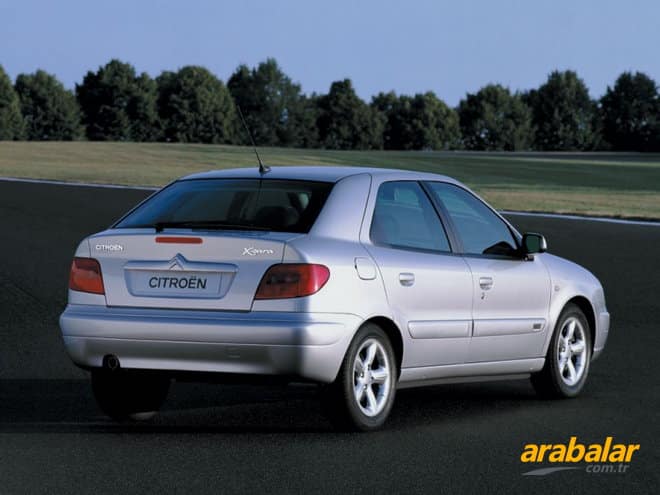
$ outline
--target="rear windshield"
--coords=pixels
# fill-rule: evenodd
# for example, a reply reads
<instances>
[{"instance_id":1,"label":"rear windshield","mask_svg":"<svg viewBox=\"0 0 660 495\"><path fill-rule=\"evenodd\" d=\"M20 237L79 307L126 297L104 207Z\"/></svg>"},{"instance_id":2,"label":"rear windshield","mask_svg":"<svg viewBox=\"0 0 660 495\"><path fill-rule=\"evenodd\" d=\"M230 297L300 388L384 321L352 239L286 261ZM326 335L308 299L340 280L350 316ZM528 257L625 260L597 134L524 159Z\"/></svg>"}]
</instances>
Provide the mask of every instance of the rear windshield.
<instances>
[{"instance_id":1,"label":"rear windshield","mask_svg":"<svg viewBox=\"0 0 660 495\"><path fill-rule=\"evenodd\" d=\"M299 233L308 233L323 206L332 188L332 183L290 180L228 179L196 179L175 182L146 201L114 225L115 228L127 228L150 227L160 224L227 224L229 231L232 227L244 230L249 229Z\"/></svg>"}]
</instances>

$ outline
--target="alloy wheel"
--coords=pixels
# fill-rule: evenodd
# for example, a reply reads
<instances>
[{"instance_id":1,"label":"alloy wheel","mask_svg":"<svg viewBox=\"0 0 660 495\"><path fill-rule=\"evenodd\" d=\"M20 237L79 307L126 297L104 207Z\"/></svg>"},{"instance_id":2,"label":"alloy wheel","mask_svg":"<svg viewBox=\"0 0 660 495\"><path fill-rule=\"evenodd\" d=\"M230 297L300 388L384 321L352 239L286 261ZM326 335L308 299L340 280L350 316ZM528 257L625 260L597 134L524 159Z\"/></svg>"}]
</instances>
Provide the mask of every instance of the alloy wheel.
<instances>
[{"instance_id":1,"label":"alloy wheel","mask_svg":"<svg viewBox=\"0 0 660 495\"><path fill-rule=\"evenodd\" d=\"M565 321L560 333L557 348L557 353L558 367L561 379L566 385L573 386L580 381L586 368L587 348L585 330L579 320L574 317L570 317Z\"/></svg>"},{"instance_id":2,"label":"alloy wheel","mask_svg":"<svg viewBox=\"0 0 660 495\"><path fill-rule=\"evenodd\" d=\"M382 344L374 338L369 338L363 342L355 356L353 367L353 390L355 399L361 411L367 416L372 417L378 415L386 405L390 394L391 374L391 365L386 351Z\"/></svg>"}]
</instances>

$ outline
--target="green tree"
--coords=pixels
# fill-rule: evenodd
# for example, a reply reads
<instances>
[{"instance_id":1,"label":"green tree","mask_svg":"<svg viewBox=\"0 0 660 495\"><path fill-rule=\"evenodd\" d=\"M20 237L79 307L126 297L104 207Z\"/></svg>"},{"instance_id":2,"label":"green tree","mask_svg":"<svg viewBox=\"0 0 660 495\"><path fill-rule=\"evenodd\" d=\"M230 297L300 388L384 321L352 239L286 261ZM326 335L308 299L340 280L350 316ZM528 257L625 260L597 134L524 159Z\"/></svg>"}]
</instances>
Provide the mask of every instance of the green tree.
<instances>
[{"instance_id":1,"label":"green tree","mask_svg":"<svg viewBox=\"0 0 660 495\"><path fill-rule=\"evenodd\" d=\"M508 88L492 84L484 87L474 94L469 94L459 103L458 112L464 148L471 150L485 150L508 151L526 150L531 147L534 137L531 111L518 94L511 94Z\"/></svg>"},{"instance_id":2,"label":"green tree","mask_svg":"<svg viewBox=\"0 0 660 495\"><path fill-rule=\"evenodd\" d=\"M303 146L306 140L304 126L310 124L310 117L314 117L313 107L308 104L299 84L295 84L280 68L274 59L270 58L251 70L245 65L239 66L229 79L227 86L234 100L240 107L250 130L255 140L259 145L272 146ZM243 129L237 136L244 137L239 140L245 144L250 142Z\"/></svg>"},{"instance_id":3,"label":"green tree","mask_svg":"<svg viewBox=\"0 0 660 495\"><path fill-rule=\"evenodd\" d=\"M382 92L373 97L370 105L373 111L382 117L383 125L383 145L384 149L404 149L401 136L403 132L402 128L405 121L405 117L401 115L401 110L400 99L393 90L386 93Z\"/></svg>"},{"instance_id":4,"label":"green tree","mask_svg":"<svg viewBox=\"0 0 660 495\"><path fill-rule=\"evenodd\" d=\"M38 69L34 74L21 74L16 78L15 88L20 100L22 113L25 119L27 140L73 140L81 137L82 131L79 108L73 92L67 90L54 76Z\"/></svg>"},{"instance_id":5,"label":"green tree","mask_svg":"<svg viewBox=\"0 0 660 495\"><path fill-rule=\"evenodd\" d=\"M383 145L384 116L373 109L357 96L349 79L332 83L329 93L318 98L318 113L317 124L321 146L332 149L381 149Z\"/></svg>"},{"instance_id":6,"label":"green tree","mask_svg":"<svg viewBox=\"0 0 660 495\"><path fill-rule=\"evenodd\" d=\"M304 95L297 101L293 111L287 117L289 121L287 126L280 131L279 139L283 146L288 146L304 148L314 148L319 146L319 135L317 125L317 121L319 113L318 104L318 97L315 93L309 96Z\"/></svg>"},{"instance_id":7,"label":"green tree","mask_svg":"<svg viewBox=\"0 0 660 495\"><path fill-rule=\"evenodd\" d=\"M432 92L410 96L402 95L397 97L394 92L378 94L372 101L372 107L385 116L385 123L383 136L384 148L389 149L414 150L425 149L454 149L460 146L460 134L458 116L456 112L450 108Z\"/></svg>"},{"instance_id":8,"label":"green tree","mask_svg":"<svg viewBox=\"0 0 660 495\"><path fill-rule=\"evenodd\" d=\"M601 99L601 110L603 134L605 140L617 151L660 151L660 98L655 81L645 74L638 72L634 74L625 71L617 79L613 87L608 87L606 93Z\"/></svg>"},{"instance_id":9,"label":"green tree","mask_svg":"<svg viewBox=\"0 0 660 495\"><path fill-rule=\"evenodd\" d=\"M0 140L16 140L24 138L24 120L21 113L19 100L10 79L0 64Z\"/></svg>"},{"instance_id":10,"label":"green tree","mask_svg":"<svg viewBox=\"0 0 660 495\"><path fill-rule=\"evenodd\" d=\"M235 107L227 87L215 76L206 69L198 66L186 66L175 72L164 72L157 79L159 93L158 102L158 109L163 126L165 139L172 141L212 143L232 143L236 128Z\"/></svg>"},{"instance_id":11,"label":"green tree","mask_svg":"<svg viewBox=\"0 0 660 495\"><path fill-rule=\"evenodd\" d=\"M156 108L157 87L154 81L144 72L138 76L132 65L114 59L94 73L89 71L84 78L82 84L76 86L76 95L81 108L87 137L92 140L150 141L158 138L159 132Z\"/></svg>"},{"instance_id":12,"label":"green tree","mask_svg":"<svg viewBox=\"0 0 660 495\"><path fill-rule=\"evenodd\" d=\"M131 117L130 122L130 135L133 141L155 141L161 138L162 133L161 124L158 117L157 103L158 93L158 87L156 81L144 72L135 78L135 97L131 99L128 109L128 113Z\"/></svg>"},{"instance_id":13,"label":"green tree","mask_svg":"<svg viewBox=\"0 0 660 495\"><path fill-rule=\"evenodd\" d=\"M593 149L599 142L599 138L595 124L596 120L596 106L590 97L586 86L574 71L554 71L549 76L546 82L537 89L531 91L525 95L525 100L532 109L533 123L536 129L535 145L536 149L552 151L577 150L586 150Z\"/></svg>"}]
</instances>

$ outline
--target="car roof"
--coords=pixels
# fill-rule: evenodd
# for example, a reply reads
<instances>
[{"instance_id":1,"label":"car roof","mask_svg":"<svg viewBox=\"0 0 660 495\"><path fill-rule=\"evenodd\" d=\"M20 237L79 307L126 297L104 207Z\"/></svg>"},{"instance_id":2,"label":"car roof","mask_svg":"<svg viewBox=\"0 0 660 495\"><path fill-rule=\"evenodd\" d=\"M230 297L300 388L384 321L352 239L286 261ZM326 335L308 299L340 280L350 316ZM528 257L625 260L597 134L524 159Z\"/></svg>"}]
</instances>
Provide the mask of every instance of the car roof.
<instances>
[{"instance_id":1,"label":"car roof","mask_svg":"<svg viewBox=\"0 0 660 495\"><path fill-rule=\"evenodd\" d=\"M357 166L272 166L270 171L263 175L261 175L257 166L252 167L215 170L192 174L184 177L180 180L206 179L221 178L258 178L298 180L307 180L331 182L336 182L346 177L365 173L380 176L386 176L390 180L433 180L457 183L457 181L447 176L417 171Z\"/></svg>"}]
</instances>

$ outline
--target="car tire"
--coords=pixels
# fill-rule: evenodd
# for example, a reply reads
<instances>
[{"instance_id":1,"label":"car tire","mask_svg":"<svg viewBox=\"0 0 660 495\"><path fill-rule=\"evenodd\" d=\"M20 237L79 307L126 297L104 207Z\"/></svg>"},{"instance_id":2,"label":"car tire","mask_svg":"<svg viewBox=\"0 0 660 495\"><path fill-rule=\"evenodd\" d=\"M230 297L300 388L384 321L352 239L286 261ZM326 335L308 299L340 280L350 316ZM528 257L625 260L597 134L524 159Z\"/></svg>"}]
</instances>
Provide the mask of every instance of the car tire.
<instances>
[{"instance_id":1,"label":"car tire","mask_svg":"<svg viewBox=\"0 0 660 495\"><path fill-rule=\"evenodd\" d=\"M130 419L138 421L144 421L153 418L164 402L168 394L170 383L169 378L146 372L119 370L113 371L102 369L92 371L91 376L92 388L95 399L100 408L106 415L115 420L122 421Z\"/></svg>"},{"instance_id":2,"label":"car tire","mask_svg":"<svg viewBox=\"0 0 660 495\"><path fill-rule=\"evenodd\" d=\"M574 304L568 304L561 312L550 343L543 369L539 372L532 375L531 381L538 395L547 398L571 398L577 396L583 388L587 379L592 353L591 330L588 322L582 310Z\"/></svg>"},{"instance_id":3,"label":"car tire","mask_svg":"<svg viewBox=\"0 0 660 495\"><path fill-rule=\"evenodd\" d=\"M325 388L323 395L323 409L335 426L341 430L362 431L370 431L380 428L386 420L393 406L398 376L397 362L390 340L382 329L377 325L369 323L361 327L348 348L335 382Z\"/></svg>"}]
</instances>

